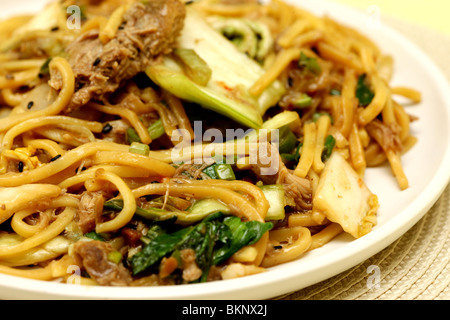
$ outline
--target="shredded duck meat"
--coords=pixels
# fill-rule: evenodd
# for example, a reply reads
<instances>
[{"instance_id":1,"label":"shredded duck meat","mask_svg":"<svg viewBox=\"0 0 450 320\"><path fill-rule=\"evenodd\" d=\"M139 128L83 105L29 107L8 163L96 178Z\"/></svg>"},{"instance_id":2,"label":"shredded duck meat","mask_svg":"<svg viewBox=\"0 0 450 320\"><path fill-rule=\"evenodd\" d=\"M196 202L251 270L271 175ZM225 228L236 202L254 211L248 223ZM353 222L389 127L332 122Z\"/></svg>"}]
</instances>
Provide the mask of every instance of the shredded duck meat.
<instances>
[{"instance_id":1,"label":"shredded duck meat","mask_svg":"<svg viewBox=\"0 0 450 320\"><path fill-rule=\"evenodd\" d=\"M262 164L260 161L252 165L252 172L265 184L279 184L284 186L285 194L290 200L286 202L295 202L296 209L300 211L312 209L312 195L311 184L308 179L301 178L295 175L292 170L288 169L284 164L276 148L270 144L265 144L268 149L267 153L273 160L268 165L273 166L272 171L275 173L265 174L264 169L267 169L267 165ZM263 147L264 143L260 145Z\"/></svg>"},{"instance_id":2,"label":"shredded duck meat","mask_svg":"<svg viewBox=\"0 0 450 320\"><path fill-rule=\"evenodd\" d=\"M180 251L180 255L182 262L182 266L183 272L182 276L184 281L189 282L194 281L200 278L202 274L202 270L198 267L196 260L196 254L194 250L190 249L184 249Z\"/></svg>"},{"instance_id":3,"label":"shredded duck meat","mask_svg":"<svg viewBox=\"0 0 450 320\"><path fill-rule=\"evenodd\" d=\"M145 3L137 2L132 4L123 16L123 21L114 38L104 44L99 37L99 31L96 29L84 34L69 45L66 49L69 63L73 70L76 81L76 90L66 112L69 112L93 100L101 101L114 92L127 80L131 79L143 70L148 65L163 55L170 53L184 24L185 8L180 0L152 0ZM60 81L51 81L51 85L56 89L62 85Z\"/></svg>"},{"instance_id":4,"label":"shredded duck meat","mask_svg":"<svg viewBox=\"0 0 450 320\"><path fill-rule=\"evenodd\" d=\"M103 195L101 191L95 192L86 191L82 194L79 205L76 220L83 234L95 230L96 221L97 217L102 214L104 201Z\"/></svg>"},{"instance_id":5,"label":"shredded duck meat","mask_svg":"<svg viewBox=\"0 0 450 320\"><path fill-rule=\"evenodd\" d=\"M368 133L381 147L385 152L391 150L397 152L402 152L402 144L399 137L399 128L394 126L389 126L385 124L381 121L377 119L369 123L366 127Z\"/></svg>"},{"instance_id":6,"label":"shredded duck meat","mask_svg":"<svg viewBox=\"0 0 450 320\"><path fill-rule=\"evenodd\" d=\"M94 279L99 285L114 286L128 286L132 281L132 277L129 270L124 267L121 263L118 264L109 260L108 255L115 250L109 243L96 240L90 241L79 241L74 244L74 255L79 265L83 267L90 277Z\"/></svg>"}]
</instances>

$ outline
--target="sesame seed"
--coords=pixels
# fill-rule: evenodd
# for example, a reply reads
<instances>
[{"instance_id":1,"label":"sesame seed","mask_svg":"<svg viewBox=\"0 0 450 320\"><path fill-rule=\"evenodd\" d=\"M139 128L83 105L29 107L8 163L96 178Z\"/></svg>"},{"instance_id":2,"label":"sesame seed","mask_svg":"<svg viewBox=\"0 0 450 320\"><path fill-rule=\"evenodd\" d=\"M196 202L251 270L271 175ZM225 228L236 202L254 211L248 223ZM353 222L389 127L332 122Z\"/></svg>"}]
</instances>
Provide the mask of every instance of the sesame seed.
<instances>
[{"instance_id":1,"label":"sesame seed","mask_svg":"<svg viewBox=\"0 0 450 320\"><path fill-rule=\"evenodd\" d=\"M100 65L101 59L102 58L97 57L94 62L93 65L93 66L97 66L99 63Z\"/></svg>"},{"instance_id":2,"label":"sesame seed","mask_svg":"<svg viewBox=\"0 0 450 320\"><path fill-rule=\"evenodd\" d=\"M62 156L59 154L54 157L50 159L50 162L52 162L60 158Z\"/></svg>"},{"instance_id":3,"label":"sesame seed","mask_svg":"<svg viewBox=\"0 0 450 320\"><path fill-rule=\"evenodd\" d=\"M110 131L114 128L111 126L112 125L108 123L103 127L102 132L104 134L108 134L106 133L112 132Z\"/></svg>"}]
</instances>

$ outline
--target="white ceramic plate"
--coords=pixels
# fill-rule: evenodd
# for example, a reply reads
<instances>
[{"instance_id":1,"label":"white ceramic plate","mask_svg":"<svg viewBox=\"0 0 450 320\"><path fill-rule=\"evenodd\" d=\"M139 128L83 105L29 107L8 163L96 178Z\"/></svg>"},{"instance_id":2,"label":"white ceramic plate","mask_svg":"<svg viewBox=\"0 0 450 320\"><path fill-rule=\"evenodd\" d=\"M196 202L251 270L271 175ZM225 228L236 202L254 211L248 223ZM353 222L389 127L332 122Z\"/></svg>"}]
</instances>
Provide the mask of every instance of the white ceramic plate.
<instances>
[{"instance_id":1,"label":"white ceramic plate","mask_svg":"<svg viewBox=\"0 0 450 320\"><path fill-rule=\"evenodd\" d=\"M367 170L367 182L372 191L378 195L381 206L378 215L378 224L371 233L357 240L353 240L344 234L323 247L310 252L297 261L278 266L265 273L226 281L171 287L122 288L110 287L86 287L29 280L0 274L0 298L7 299L188 299L268 299L297 290L324 280L357 265L382 250L402 235L418 221L433 205L446 187L450 176L450 141L449 137L450 119L450 87L446 79L440 71L422 51L395 31L377 22L376 15L370 15L326 1L301 0L301 6L318 15L326 14L335 19L356 28L374 40L384 52L391 54L395 57L395 72L392 84L409 86L419 89L423 95L423 102L419 105L408 107L408 112L419 117L420 121L413 123L412 131L420 140L413 150L403 157L403 165L410 182L411 187L401 193L388 167ZM15 13L34 12L49 0L19 0L14 3L6 0L0 0L1 15L5 16ZM299 3L299 0L291 0L290 3Z\"/></svg>"}]
</instances>

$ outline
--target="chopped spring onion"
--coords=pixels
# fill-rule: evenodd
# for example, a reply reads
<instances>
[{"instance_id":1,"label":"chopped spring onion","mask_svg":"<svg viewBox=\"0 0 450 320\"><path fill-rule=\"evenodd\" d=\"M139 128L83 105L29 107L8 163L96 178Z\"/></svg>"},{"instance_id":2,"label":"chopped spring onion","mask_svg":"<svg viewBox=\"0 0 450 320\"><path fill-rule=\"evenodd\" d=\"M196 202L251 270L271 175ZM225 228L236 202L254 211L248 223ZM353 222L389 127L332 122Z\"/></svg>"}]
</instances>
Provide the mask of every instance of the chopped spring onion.
<instances>
[{"instance_id":1,"label":"chopped spring onion","mask_svg":"<svg viewBox=\"0 0 450 320\"><path fill-rule=\"evenodd\" d=\"M130 127L126 129L126 138L129 144L132 144L134 142L141 142L139 135L137 133L134 128Z\"/></svg>"},{"instance_id":2,"label":"chopped spring onion","mask_svg":"<svg viewBox=\"0 0 450 320\"><path fill-rule=\"evenodd\" d=\"M129 148L129 151L132 153L148 156L150 152L150 149L148 145L138 142L132 142Z\"/></svg>"},{"instance_id":3,"label":"chopped spring onion","mask_svg":"<svg viewBox=\"0 0 450 320\"><path fill-rule=\"evenodd\" d=\"M366 80L366 74L362 74L358 79L356 91L356 97L358 98L360 105L365 106L369 105L374 97L374 93L371 90Z\"/></svg>"},{"instance_id":4,"label":"chopped spring onion","mask_svg":"<svg viewBox=\"0 0 450 320\"><path fill-rule=\"evenodd\" d=\"M165 128L164 127L161 119L159 119L151 125L148 129L148 131L152 140L155 140L162 136L165 132Z\"/></svg>"},{"instance_id":5,"label":"chopped spring onion","mask_svg":"<svg viewBox=\"0 0 450 320\"><path fill-rule=\"evenodd\" d=\"M266 199L268 201L270 206L267 212L265 219L267 221L276 220L280 220L284 219L285 215L285 193L283 185L263 185L259 187L263 192Z\"/></svg>"},{"instance_id":6,"label":"chopped spring onion","mask_svg":"<svg viewBox=\"0 0 450 320\"><path fill-rule=\"evenodd\" d=\"M311 106L312 102L312 98L308 95L304 93L301 93L298 97L294 103L293 101L293 106L297 108L306 108Z\"/></svg>"},{"instance_id":7,"label":"chopped spring onion","mask_svg":"<svg viewBox=\"0 0 450 320\"><path fill-rule=\"evenodd\" d=\"M165 132L165 129L161 120L162 119L159 119L151 125L148 129L148 131L152 140L155 140L162 136ZM141 142L141 140L135 129L131 127L128 127L126 133L126 137L129 144L133 143L134 142Z\"/></svg>"},{"instance_id":8,"label":"chopped spring onion","mask_svg":"<svg viewBox=\"0 0 450 320\"><path fill-rule=\"evenodd\" d=\"M203 170L202 172L209 176L212 179L217 179L217 176L215 172L214 167L216 165L211 165L204 169Z\"/></svg>"},{"instance_id":9,"label":"chopped spring onion","mask_svg":"<svg viewBox=\"0 0 450 320\"><path fill-rule=\"evenodd\" d=\"M235 180L236 178L233 170L230 164L218 164L214 165L214 170L216 175L218 179L225 180Z\"/></svg>"},{"instance_id":10,"label":"chopped spring onion","mask_svg":"<svg viewBox=\"0 0 450 320\"><path fill-rule=\"evenodd\" d=\"M109 253L108 252L107 259L110 261L116 264L119 264L121 261L123 257L121 253L118 251L113 251Z\"/></svg>"},{"instance_id":11,"label":"chopped spring onion","mask_svg":"<svg viewBox=\"0 0 450 320\"><path fill-rule=\"evenodd\" d=\"M230 164L222 163L216 163L211 165L204 169L203 168L203 173L204 173L213 179L230 180L235 180L236 178L232 167Z\"/></svg>"},{"instance_id":12,"label":"chopped spring onion","mask_svg":"<svg viewBox=\"0 0 450 320\"><path fill-rule=\"evenodd\" d=\"M329 159L331 155L336 142L335 138L331 135L328 135L325 140L324 147L322 154L322 161L325 161Z\"/></svg>"},{"instance_id":13,"label":"chopped spring onion","mask_svg":"<svg viewBox=\"0 0 450 320\"><path fill-rule=\"evenodd\" d=\"M315 75L319 75L322 71L320 66L316 58L306 56L302 51L300 55L300 58L298 63L300 67L304 68L309 71L315 74Z\"/></svg>"}]
</instances>

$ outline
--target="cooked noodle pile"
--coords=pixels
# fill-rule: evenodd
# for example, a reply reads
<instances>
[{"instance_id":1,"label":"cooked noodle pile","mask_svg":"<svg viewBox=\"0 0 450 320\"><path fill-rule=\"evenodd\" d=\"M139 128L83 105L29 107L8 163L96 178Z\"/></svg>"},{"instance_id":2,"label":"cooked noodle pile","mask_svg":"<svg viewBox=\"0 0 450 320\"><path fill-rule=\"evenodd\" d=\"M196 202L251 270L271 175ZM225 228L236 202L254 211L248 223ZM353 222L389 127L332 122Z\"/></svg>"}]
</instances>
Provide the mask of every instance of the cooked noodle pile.
<instances>
[{"instance_id":1,"label":"cooked noodle pile","mask_svg":"<svg viewBox=\"0 0 450 320\"><path fill-rule=\"evenodd\" d=\"M267 268L295 260L345 232L358 239L375 227L378 199L363 182L366 168L388 164L400 191L409 187L400 157L414 146L416 139L409 128L414 119L395 98L398 94L418 104L421 94L407 87L391 87L393 60L362 34L329 18L317 16L277 0L262 5L255 0L240 1L118 0L70 0L55 2L36 15L12 17L0 23L0 152L0 272L35 279L108 286L141 286L191 283L228 279L264 272ZM225 135L228 129L241 130L245 135L222 141L204 139L209 128Z\"/></svg>"}]
</instances>

